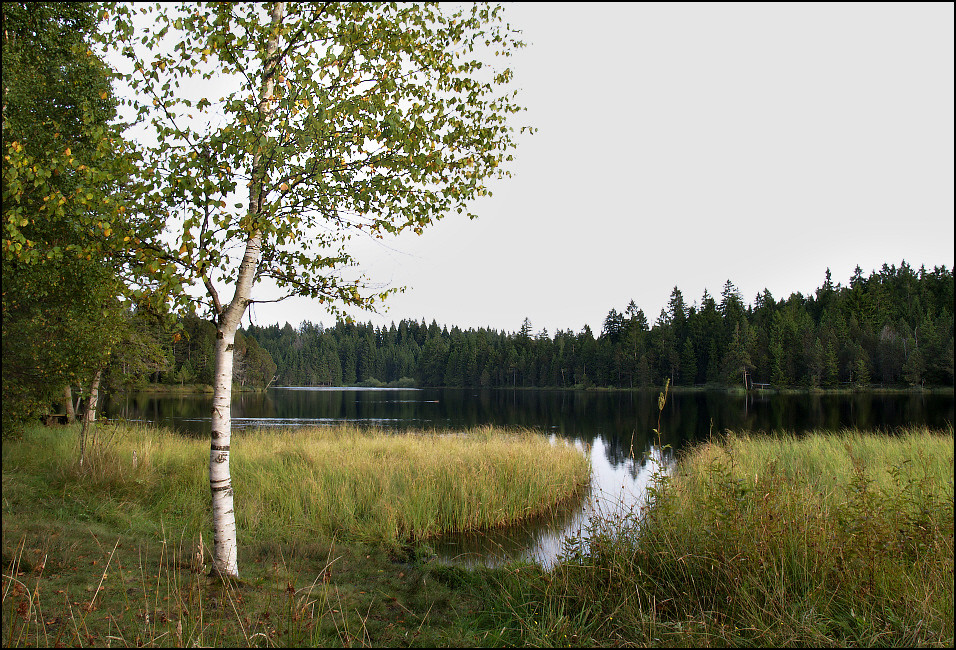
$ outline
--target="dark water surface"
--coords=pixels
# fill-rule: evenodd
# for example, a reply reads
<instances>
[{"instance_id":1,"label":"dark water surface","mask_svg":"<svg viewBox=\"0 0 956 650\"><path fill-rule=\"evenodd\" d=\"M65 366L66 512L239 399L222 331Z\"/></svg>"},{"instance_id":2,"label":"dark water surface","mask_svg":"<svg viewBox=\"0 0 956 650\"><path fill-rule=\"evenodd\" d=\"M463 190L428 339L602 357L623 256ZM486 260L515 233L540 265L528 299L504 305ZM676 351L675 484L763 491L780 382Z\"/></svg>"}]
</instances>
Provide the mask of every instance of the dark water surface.
<instances>
[{"instance_id":1,"label":"dark water surface","mask_svg":"<svg viewBox=\"0 0 956 650\"><path fill-rule=\"evenodd\" d=\"M568 505L552 517L516 528L477 535L450 537L435 543L440 556L457 562L494 564L513 558L533 559L549 567L568 536L583 536L595 512L609 514L638 507L653 470L669 463L675 451L692 442L726 430L801 433L814 429L871 428L891 433L902 427L923 426L943 430L954 421L954 392L932 393L768 394L732 395L722 392L669 393L663 412L658 411L658 391L626 392L523 390L310 388L285 387L233 396L233 429L352 423L396 430L413 429L462 430L482 425L517 426L535 429L548 436L569 441L583 451L590 450L593 473L590 488L582 502ZM106 417L148 421L171 427L187 435L207 436L210 432L211 395L163 395L140 393L109 396L103 406ZM659 416L662 435L659 448L655 433Z\"/></svg>"}]
</instances>

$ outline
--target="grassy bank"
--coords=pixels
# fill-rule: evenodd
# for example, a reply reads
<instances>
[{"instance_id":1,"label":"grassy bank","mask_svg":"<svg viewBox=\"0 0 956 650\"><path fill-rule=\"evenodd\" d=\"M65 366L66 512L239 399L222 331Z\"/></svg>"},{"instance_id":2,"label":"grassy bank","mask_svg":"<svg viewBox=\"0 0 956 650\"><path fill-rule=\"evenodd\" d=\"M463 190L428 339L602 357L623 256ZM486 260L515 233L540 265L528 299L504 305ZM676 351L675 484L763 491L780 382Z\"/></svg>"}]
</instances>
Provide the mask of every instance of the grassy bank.
<instances>
[{"instance_id":1,"label":"grassy bank","mask_svg":"<svg viewBox=\"0 0 956 650\"><path fill-rule=\"evenodd\" d=\"M350 426L238 431L233 434L232 476L237 495L237 524L244 535L285 543L316 534L396 546L442 533L503 526L543 512L579 493L589 478L587 459L567 444L552 444L534 433L483 428L455 435L387 434ZM75 500L92 503L105 499L118 507L94 510L98 521L124 529L150 529L150 523L166 519L192 537L208 526L208 441L181 437L169 431L144 425L100 425L83 469L76 463L77 427L34 428L24 441L3 446L5 498L32 498L27 492L6 496L8 472L12 481L42 476L46 495L69 495Z\"/></svg>"},{"instance_id":2,"label":"grassy bank","mask_svg":"<svg viewBox=\"0 0 956 650\"><path fill-rule=\"evenodd\" d=\"M180 394L202 394L207 393L212 394L214 390L213 386L209 384L169 384L148 383L144 384L118 388L113 392L120 393L169 394L177 395Z\"/></svg>"},{"instance_id":3,"label":"grassy bank","mask_svg":"<svg viewBox=\"0 0 956 650\"><path fill-rule=\"evenodd\" d=\"M214 387L209 384L170 384L146 383L144 384L114 389L115 393L132 393L172 395L214 394ZM262 392L267 389L263 387L243 386L233 384L232 393L239 393Z\"/></svg>"},{"instance_id":4,"label":"grassy bank","mask_svg":"<svg viewBox=\"0 0 956 650\"><path fill-rule=\"evenodd\" d=\"M477 608L476 596L452 592L415 559L429 554L427 546L408 544L443 532L503 525L537 514L581 493L590 475L588 460L576 449L530 433L480 429L461 435L382 434L351 427L234 433L232 468L236 497L242 583L230 585L209 577L208 444L147 426L100 426L84 472L77 466L76 427L33 428L23 440L3 445L3 546L4 552L3 637L5 645L176 645L267 645L275 643L353 645L367 643L476 644L472 627L456 623L462 612Z\"/></svg>"},{"instance_id":5,"label":"grassy bank","mask_svg":"<svg viewBox=\"0 0 956 650\"><path fill-rule=\"evenodd\" d=\"M650 488L652 505L624 521L596 522L592 543L567 547L567 559L550 575L526 566L498 582L494 623L513 630L510 642L520 645L825 646L953 646L953 431L943 434L915 429L892 437L849 432L753 438L731 436L692 448L671 477L658 472Z\"/></svg>"},{"instance_id":6,"label":"grassy bank","mask_svg":"<svg viewBox=\"0 0 956 650\"><path fill-rule=\"evenodd\" d=\"M3 641L5 645L424 646L953 646L953 433L916 429L889 436L852 432L817 432L806 436L724 437L690 448L672 473L656 472L650 484L651 503L622 520L594 522L591 543L569 542L564 559L552 572L521 563L494 570L450 567L435 561L426 542L402 543L413 534L429 535L425 524L398 524L393 511L411 512L403 521L415 522L409 477L419 476L428 494L443 492L446 506L419 505L452 528L484 511L490 526L506 505L485 506L496 495L477 486L485 481L527 486L491 458L523 474L546 475L545 490L560 490L553 479L564 450L541 472L544 439L482 430L468 436L406 437L400 462L387 437L352 429L324 430L302 437L288 432L239 434L233 464L240 510L240 582L232 585L207 576L205 455L207 445L144 429L102 430L97 459L88 475L77 474L71 429L34 429L26 441L3 446ZM334 517L313 504L328 497L346 504ZM418 463L417 475L393 469ZM459 449L461 462L439 449ZM379 502L374 493L389 490L390 498ZM519 449L536 448L528 461Z\"/></svg>"}]
</instances>

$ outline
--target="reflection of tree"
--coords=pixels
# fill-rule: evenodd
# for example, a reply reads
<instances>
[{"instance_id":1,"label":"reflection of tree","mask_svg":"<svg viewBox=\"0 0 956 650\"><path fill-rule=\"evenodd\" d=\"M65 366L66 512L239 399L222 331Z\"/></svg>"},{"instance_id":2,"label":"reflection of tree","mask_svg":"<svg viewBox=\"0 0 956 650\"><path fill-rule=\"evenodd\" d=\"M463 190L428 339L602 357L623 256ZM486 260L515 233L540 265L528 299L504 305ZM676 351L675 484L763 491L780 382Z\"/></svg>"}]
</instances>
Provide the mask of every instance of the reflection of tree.
<instances>
[{"instance_id":1,"label":"reflection of tree","mask_svg":"<svg viewBox=\"0 0 956 650\"><path fill-rule=\"evenodd\" d=\"M617 468L626 465L630 458L630 445L625 446L622 441L622 438L617 436L608 436L604 438L605 444L604 448L605 456L611 466Z\"/></svg>"},{"instance_id":2,"label":"reflection of tree","mask_svg":"<svg viewBox=\"0 0 956 650\"><path fill-rule=\"evenodd\" d=\"M430 389L419 391L368 391L271 389L265 392L237 393L235 417L281 420L334 421L344 419L366 421L399 428L434 428L460 430L486 425L526 427L593 445L597 437L602 439L609 464L643 470L644 455L654 438L653 429L657 428L657 393L653 391L610 393L606 392L481 389ZM662 443L676 450L729 429L736 431L790 431L796 433L816 428L836 430L848 427L892 429L904 425L926 425L938 429L953 421L953 394L857 395L783 395L731 396L718 392L671 393L661 417ZM103 406L109 417L169 424L175 422L178 429L208 434L209 395L171 395L140 393L121 393L108 396Z\"/></svg>"}]
</instances>

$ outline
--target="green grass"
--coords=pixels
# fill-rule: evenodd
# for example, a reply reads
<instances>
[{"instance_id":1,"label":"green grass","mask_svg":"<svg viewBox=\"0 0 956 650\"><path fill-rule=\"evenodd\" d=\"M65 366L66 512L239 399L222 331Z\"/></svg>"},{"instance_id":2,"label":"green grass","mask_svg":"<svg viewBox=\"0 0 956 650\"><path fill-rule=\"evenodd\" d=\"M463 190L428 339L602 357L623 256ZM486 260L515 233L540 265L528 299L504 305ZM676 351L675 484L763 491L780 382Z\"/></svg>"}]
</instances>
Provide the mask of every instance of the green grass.
<instances>
[{"instance_id":1,"label":"green grass","mask_svg":"<svg viewBox=\"0 0 956 650\"><path fill-rule=\"evenodd\" d=\"M251 431L234 433L231 463L239 529L249 537L289 542L316 534L395 546L445 533L505 526L545 512L580 494L590 475L588 460L568 444L554 444L532 432L483 428L452 435L414 433L386 434L368 429L346 426ZM42 476L46 492L54 491L85 504L89 518L123 529L136 530L142 522L170 520L192 537L208 526L208 442L145 426L99 425L84 468L77 465L76 428L34 428L24 441L4 445L4 480L9 473L30 481ZM10 498L31 500L31 495L18 493Z\"/></svg>"},{"instance_id":2,"label":"green grass","mask_svg":"<svg viewBox=\"0 0 956 650\"><path fill-rule=\"evenodd\" d=\"M592 543L568 546L566 559L550 574L525 566L498 583L495 623L512 631L507 642L517 645L823 646L953 646L953 431L943 433L915 429L893 436L855 432L819 432L806 436L746 437L730 436L695 447L681 459L673 476L658 471L650 487L651 504L619 521L595 522Z\"/></svg>"},{"instance_id":3,"label":"green grass","mask_svg":"<svg viewBox=\"0 0 956 650\"><path fill-rule=\"evenodd\" d=\"M243 432L233 436L232 474L235 485L242 581L235 583L209 577L208 442L185 438L149 426L100 426L82 472L77 463L77 427L32 428L22 441L3 444L3 641L5 645L409 645L474 645L480 640L471 621L481 599L473 592L452 589L431 574L443 575L425 541L440 532L505 525L547 510L579 495L589 479L588 459L571 447L528 432L481 429L457 435L387 434L352 427Z\"/></svg>"},{"instance_id":4,"label":"green grass","mask_svg":"<svg viewBox=\"0 0 956 650\"><path fill-rule=\"evenodd\" d=\"M890 435L850 431L752 437L727 435L687 449L672 472L655 472L646 506L619 519L593 522L591 543L568 542L563 559L551 572L523 562L496 569L470 569L437 563L426 540L438 526L499 525L505 512L533 512L551 494L551 504L563 499L555 468L569 449L525 433L478 430L466 436L388 436L357 429L239 433L234 440L233 473L238 492L241 582L208 577L206 441L191 441L149 428L100 429L87 474L77 472L74 429L37 427L22 441L3 445L3 621L0 631L4 645L423 646L946 646L953 646L953 431L914 429ZM512 486L506 500L490 485Z\"/></svg>"}]
</instances>

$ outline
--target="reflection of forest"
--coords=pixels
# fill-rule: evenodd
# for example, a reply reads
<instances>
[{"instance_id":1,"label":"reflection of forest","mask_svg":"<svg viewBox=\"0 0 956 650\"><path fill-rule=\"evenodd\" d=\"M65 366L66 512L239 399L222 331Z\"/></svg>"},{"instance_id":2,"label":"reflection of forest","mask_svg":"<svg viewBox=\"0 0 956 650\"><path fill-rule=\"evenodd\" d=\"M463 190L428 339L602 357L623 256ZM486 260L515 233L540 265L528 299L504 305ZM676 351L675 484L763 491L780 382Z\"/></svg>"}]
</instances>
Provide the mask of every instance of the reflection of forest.
<instances>
[{"instance_id":1,"label":"reflection of forest","mask_svg":"<svg viewBox=\"0 0 956 650\"><path fill-rule=\"evenodd\" d=\"M592 444L597 436L605 442L609 461L618 466L630 458L632 447L638 463L654 438L660 416L661 444L669 444L676 451L690 442L728 431L787 431L797 433L811 429L838 429L852 427L889 430L918 424L941 429L954 420L953 393L833 394L744 395L719 392L670 393L662 413L658 413L657 391L631 392L470 389L378 390L299 390L278 388L256 393L238 393L234 398L232 414L237 426L254 426L259 422L285 424L348 421L400 428L461 430L486 425L530 428ZM151 421L199 434L209 432L210 395L119 394L104 403L106 417Z\"/></svg>"}]
</instances>

